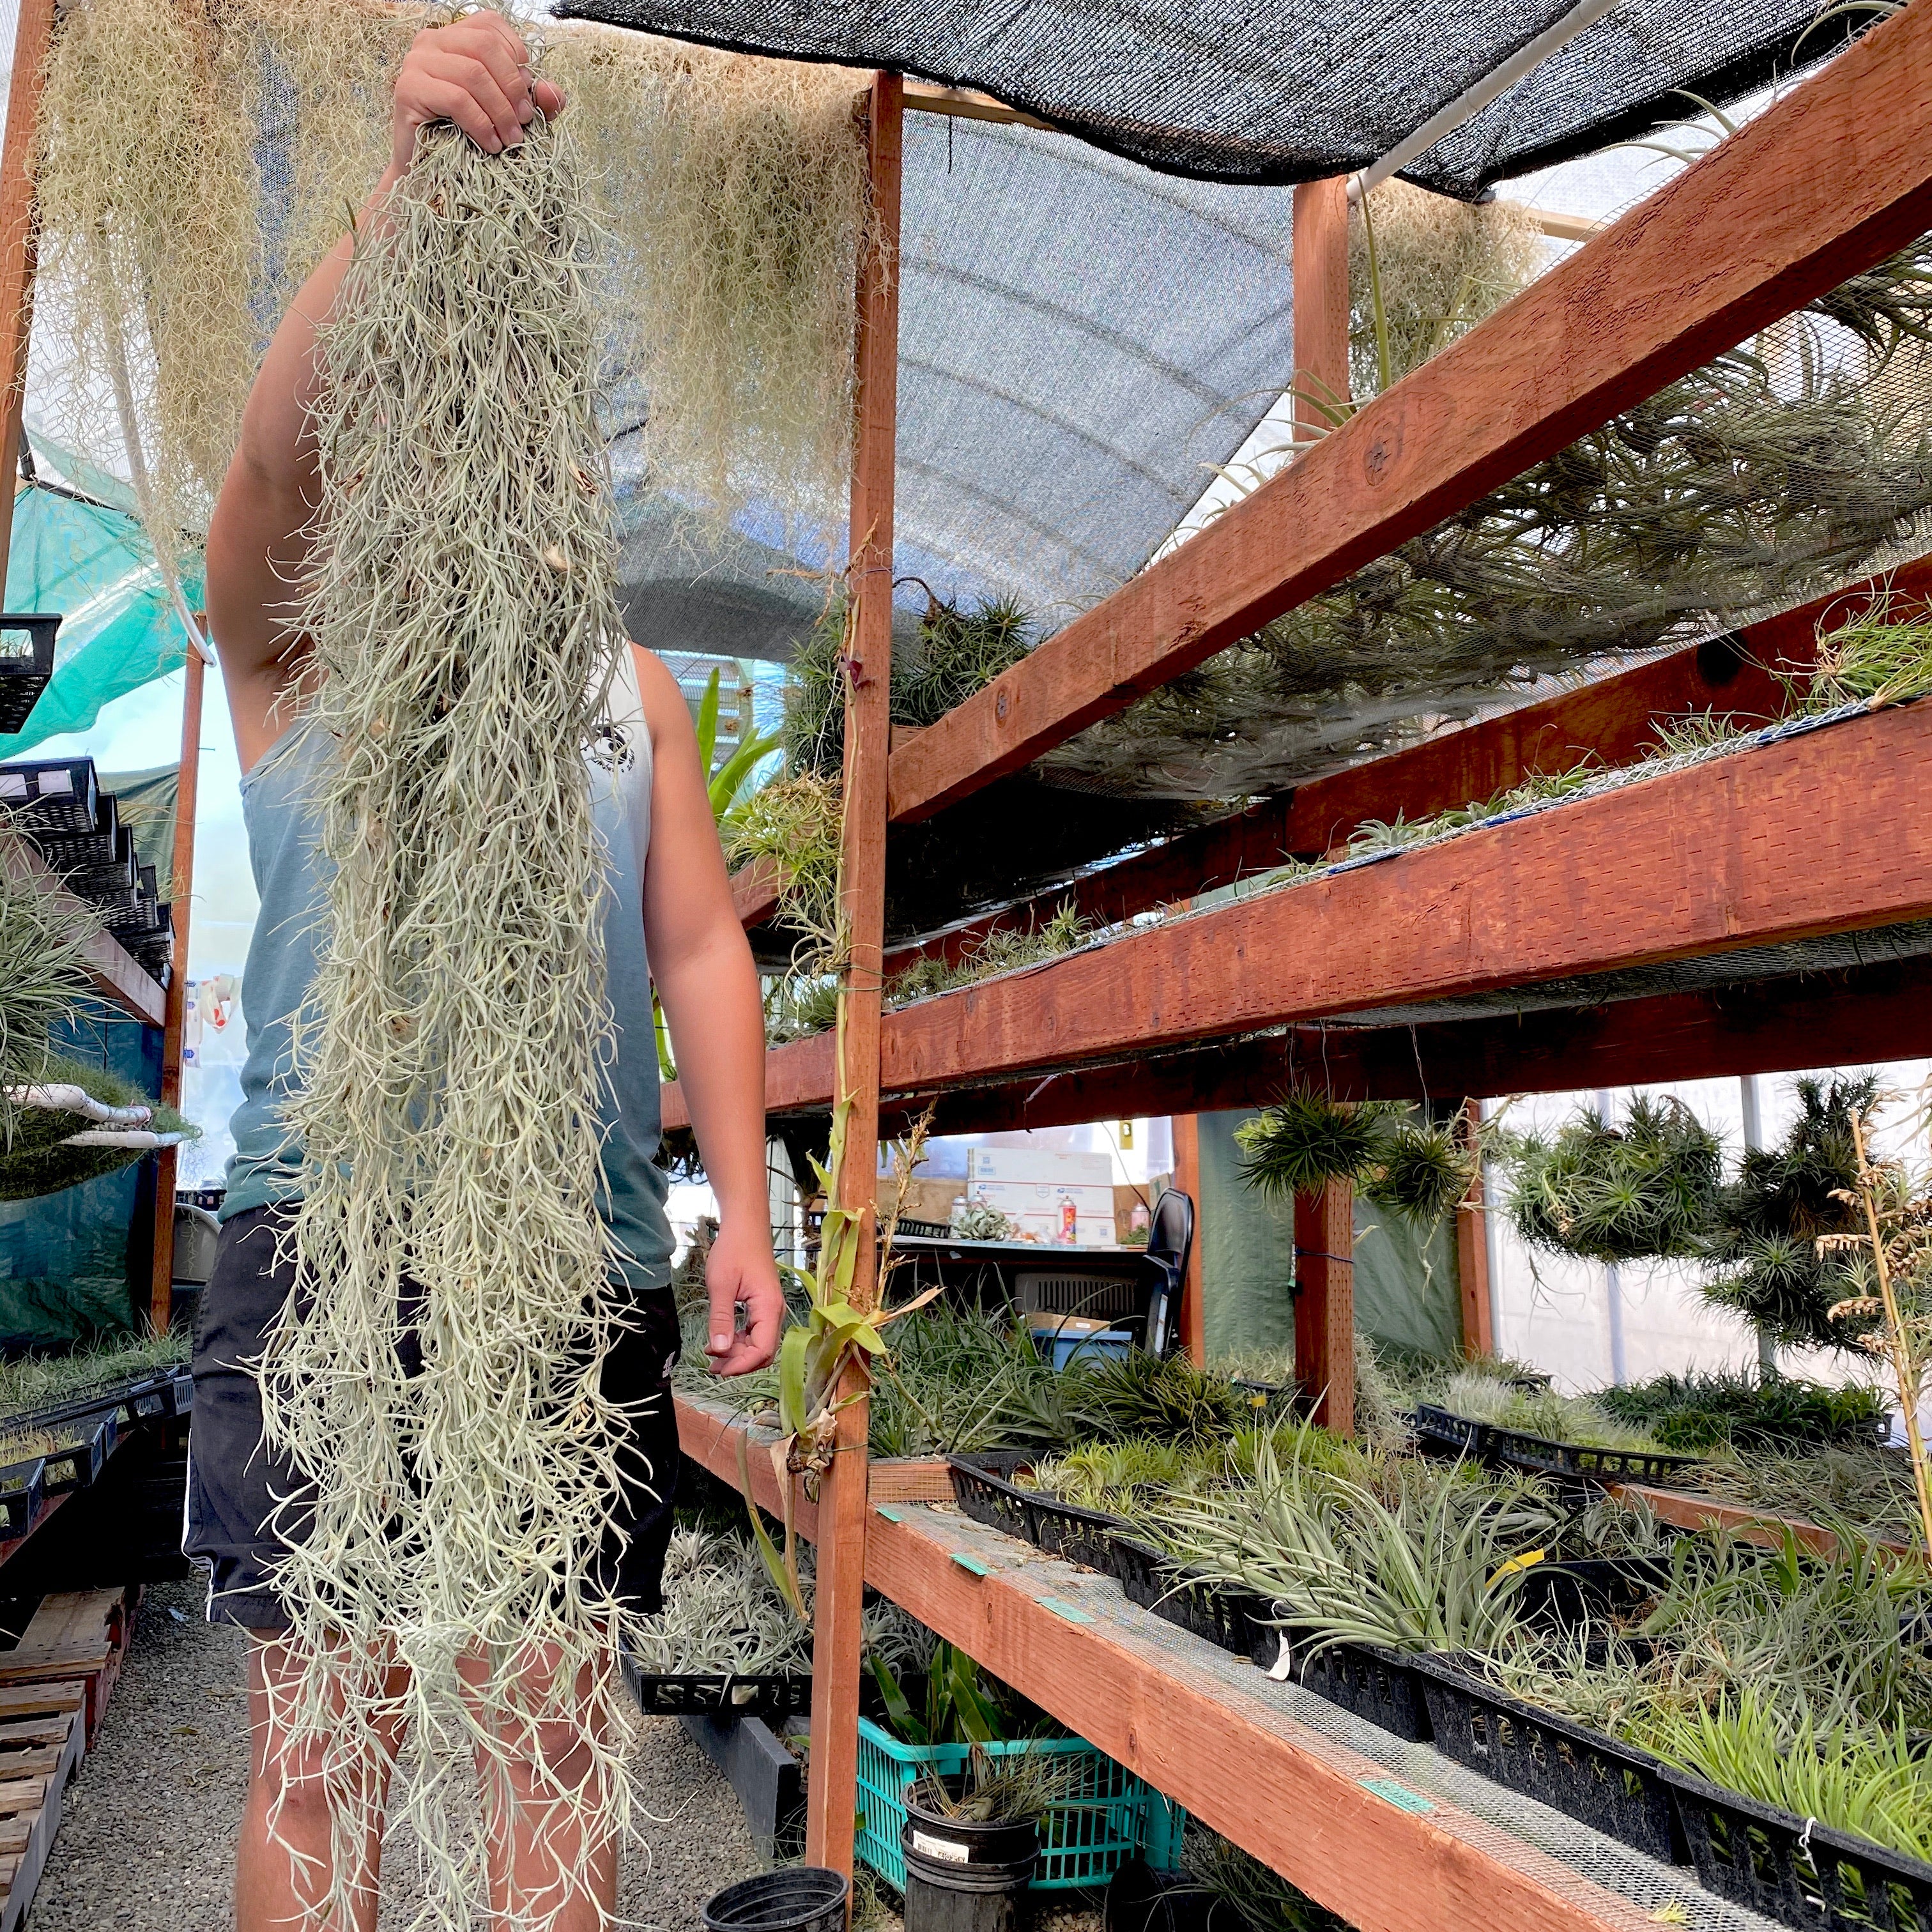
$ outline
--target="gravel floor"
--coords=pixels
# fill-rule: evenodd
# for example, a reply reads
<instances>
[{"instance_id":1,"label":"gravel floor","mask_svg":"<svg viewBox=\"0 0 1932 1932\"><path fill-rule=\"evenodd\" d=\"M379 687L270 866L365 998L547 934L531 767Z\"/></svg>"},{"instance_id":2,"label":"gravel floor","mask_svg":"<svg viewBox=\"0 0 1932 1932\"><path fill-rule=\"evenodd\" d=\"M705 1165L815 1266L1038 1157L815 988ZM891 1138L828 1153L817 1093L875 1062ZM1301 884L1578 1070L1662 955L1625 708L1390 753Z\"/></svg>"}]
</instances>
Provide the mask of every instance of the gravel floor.
<instances>
[{"instance_id":1,"label":"gravel floor","mask_svg":"<svg viewBox=\"0 0 1932 1932\"><path fill-rule=\"evenodd\" d=\"M231 1856L248 1775L242 1636L204 1622L199 1586L187 1582L155 1586L146 1594L134 1646L112 1695L100 1742L70 1789L62 1824L31 1911L31 1932L231 1932ZM647 1927L695 1928L699 1902L716 1888L759 1868L735 1794L674 1719L649 1724L641 1774L657 1822L626 1856L620 1904L627 1919ZM384 1932L406 1925L415 1860L397 1845L388 1868L395 1890L382 1916Z\"/></svg>"}]
</instances>

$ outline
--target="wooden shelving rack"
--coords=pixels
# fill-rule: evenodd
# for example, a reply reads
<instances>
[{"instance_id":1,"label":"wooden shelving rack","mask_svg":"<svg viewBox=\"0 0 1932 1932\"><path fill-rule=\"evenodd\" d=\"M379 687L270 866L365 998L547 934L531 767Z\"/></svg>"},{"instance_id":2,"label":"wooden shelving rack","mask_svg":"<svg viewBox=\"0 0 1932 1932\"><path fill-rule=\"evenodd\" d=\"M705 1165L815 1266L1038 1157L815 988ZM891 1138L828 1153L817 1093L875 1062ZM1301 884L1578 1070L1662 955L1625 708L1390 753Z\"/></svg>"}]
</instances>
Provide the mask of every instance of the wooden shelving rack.
<instances>
[{"instance_id":1,"label":"wooden shelving rack","mask_svg":"<svg viewBox=\"0 0 1932 1932\"><path fill-rule=\"evenodd\" d=\"M875 260L862 274L844 858L853 947L847 1061L849 1206L868 1211L878 1126L932 1106L940 1131L1045 1124L1253 1103L1300 1069L1355 1096L1454 1094L1490 1095L1761 1071L1932 1052L1932 962L1871 947L1844 970L1755 984L1747 960L1684 988L1596 1002L1538 998L1535 987L1932 918L1932 834L1919 808L1932 769L1922 706L1880 712L1189 917L1167 919L1046 967L880 1015L880 977L919 949L884 946L882 880L887 832L958 803L1310 597L1932 228L1932 13L1904 9L1256 490L928 730L892 734L888 724L895 296ZM874 1585L1364 1931L1653 1923L1666 1868L1653 1868L1646 1908L1440 1800L1406 1807L1361 1757L1302 1723L1251 1669L1181 1655L1112 1588L926 1505L867 1503L863 1403L848 1410L824 1496L796 1511L820 1545L808 1856L850 1868L861 1581ZM1364 818L1418 817L1594 754L1628 764L1661 719L1706 708L1776 717L1782 702L1756 662L1802 661L1829 607L1758 626L1738 647L1706 644L1343 772L1082 877L1071 890L1089 917L1121 922L1298 856L1330 856ZM1346 390L1346 199L1339 181L1294 191L1297 374ZM1301 1204L1330 1254L1299 1284L1298 1370L1345 1429L1353 1413L1346 1203L1332 1196ZM950 111L881 74L868 97L875 236L896 242L899 118L907 107ZM824 1111L833 1094L833 1041L820 1036L769 1054L766 1103L773 1115ZM680 1404L686 1451L736 1483L736 1432L718 1412ZM1454 1018L1416 1009L1504 989L1522 993L1505 1018ZM768 874L734 882L748 926L772 916ZM1896 572L1894 589L1932 592L1932 567ZM752 1454L754 1488L778 1504L769 1459ZM663 1096L668 1127L689 1122L674 1084Z\"/></svg>"}]
</instances>

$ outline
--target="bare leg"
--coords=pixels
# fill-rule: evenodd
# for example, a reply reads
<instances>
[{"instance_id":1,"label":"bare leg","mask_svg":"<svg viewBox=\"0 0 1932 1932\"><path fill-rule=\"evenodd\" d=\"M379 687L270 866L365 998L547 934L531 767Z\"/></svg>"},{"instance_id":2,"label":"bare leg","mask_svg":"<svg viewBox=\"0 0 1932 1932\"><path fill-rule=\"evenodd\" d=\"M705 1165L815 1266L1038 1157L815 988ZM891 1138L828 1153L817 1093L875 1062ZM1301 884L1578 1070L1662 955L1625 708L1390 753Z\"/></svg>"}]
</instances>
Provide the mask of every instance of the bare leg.
<instances>
[{"instance_id":1,"label":"bare leg","mask_svg":"<svg viewBox=\"0 0 1932 1932\"><path fill-rule=\"evenodd\" d=\"M316 1922L311 1915L328 1892L333 1856L331 1820L319 1751L290 1751L274 1720L271 1693L292 1682L297 1668L280 1637L251 1632L250 1665L250 1778L237 1852L236 1932L296 1932ZM400 1737L400 1721L379 1760L369 1766L370 1814L377 1822L365 1845L355 1882L352 1922L346 1926L338 1916L325 1921L327 1932L375 1932L382 1804Z\"/></svg>"},{"instance_id":2,"label":"bare leg","mask_svg":"<svg viewBox=\"0 0 1932 1932\"><path fill-rule=\"evenodd\" d=\"M616 1900L616 1858L615 1844L596 1822L602 1807L594 1802L571 1807L557 1802L559 1791L598 1791L592 1752L575 1724L542 1726L500 1760L478 1752L478 1766L488 1837L493 1918L503 1932L539 1924L548 1932L604 1932L614 1922ZM603 1700L608 1694L608 1670L586 1666L577 1682L578 1705L588 1713L597 1735L604 1736ZM557 1668L553 1652L535 1652L525 1671L534 1696L541 1694L545 1675ZM464 1672L474 1682L482 1676L481 1664L471 1664Z\"/></svg>"}]
</instances>

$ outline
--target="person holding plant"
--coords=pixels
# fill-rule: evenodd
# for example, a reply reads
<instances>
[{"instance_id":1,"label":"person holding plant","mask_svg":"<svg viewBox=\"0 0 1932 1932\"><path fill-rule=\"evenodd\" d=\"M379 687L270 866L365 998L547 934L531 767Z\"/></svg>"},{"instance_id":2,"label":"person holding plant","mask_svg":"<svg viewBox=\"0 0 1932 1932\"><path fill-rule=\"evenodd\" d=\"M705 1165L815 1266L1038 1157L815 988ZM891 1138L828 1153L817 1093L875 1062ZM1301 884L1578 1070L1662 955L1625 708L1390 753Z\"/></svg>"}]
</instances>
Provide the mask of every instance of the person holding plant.
<instances>
[{"instance_id":1,"label":"person holding plant","mask_svg":"<svg viewBox=\"0 0 1932 1932\"><path fill-rule=\"evenodd\" d=\"M207 602L239 754L245 819L261 907L243 985L249 1046L217 1263L203 1298L194 1358L196 1400L184 1547L210 1570L209 1616L249 1632L252 1776L238 1850L236 1916L240 1932L323 1922L331 1932L373 1932L380 1882L376 1833L347 1883L353 1924L324 1915L337 1854L322 1764L278 1734L276 1694L293 1670L274 1576L288 1545L272 1520L292 1485L264 1445L260 1362L266 1334L290 1295L293 1265L277 1239L302 1191L302 1150L288 1143L282 1112L292 1089L292 1026L310 990L318 961L316 778L334 747L303 708L316 682L312 651L290 615L310 560L307 530L319 486L317 328L330 318L352 250L346 236L313 274L280 322L261 367L208 536ZM772 1358L784 1309L768 1226L764 1122L764 1032L757 975L732 903L693 724L678 685L655 656L632 645L618 668L607 736L616 754L590 761L591 796L609 860L603 914L608 993L619 1046L606 1075L599 1210L623 1259L609 1286L625 1325L601 1370L604 1395L637 1416L605 1553L618 1597L656 1610L678 1453L667 1376L679 1347L664 1171L655 1162L660 1128L652 993L660 999L720 1220L707 1260L712 1366L742 1375ZM392 156L356 225L382 223L387 193L410 167L420 130L447 120L491 154L517 146L535 118L563 111L558 89L533 77L524 41L500 16L480 11L416 34L394 83ZM568 1821L536 1822L518 1794L572 1775L569 1765L545 1762L543 1780L509 1769L506 1815L490 1822L490 1892L502 1923L525 1923L534 1901L553 1932L590 1932L615 1912L615 1848L559 1842ZM406 1372L419 1372L424 1352L404 1303L401 1355ZM400 1736L368 1777L386 1786ZM589 1870L589 1896L557 1874Z\"/></svg>"}]
</instances>

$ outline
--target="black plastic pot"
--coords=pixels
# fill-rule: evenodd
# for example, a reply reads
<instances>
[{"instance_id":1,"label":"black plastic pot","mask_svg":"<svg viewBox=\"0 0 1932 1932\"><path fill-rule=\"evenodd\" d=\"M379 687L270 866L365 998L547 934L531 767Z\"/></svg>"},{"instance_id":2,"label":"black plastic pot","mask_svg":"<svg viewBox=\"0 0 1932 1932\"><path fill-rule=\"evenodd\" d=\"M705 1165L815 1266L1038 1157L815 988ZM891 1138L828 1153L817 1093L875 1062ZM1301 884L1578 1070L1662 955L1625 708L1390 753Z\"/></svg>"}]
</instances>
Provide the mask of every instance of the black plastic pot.
<instances>
[{"instance_id":1,"label":"black plastic pot","mask_svg":"<svg viewBox=\"0 0 1932 1932\"><path fill-rule=\"evenodd\" d=\"M956 1841L933 1837L915 1816L902 1830L902 1848L905 1870L904 1923L906 1932L1018 1932L1027 1916L1028 1892L1038 1862L1037 1830L1031 1824L1023 1828L1032 1841L1023 1854L999 1861L958 1858ZM991 1828L1011 1832L1018 1827Z\"/></svg>"},{"instance_id":2,"label":"black plastic pot","mask_svg":"<svg viewBox=\"0 0 1932 1932\"><path fill-rule=\"evenodd\" d=\"M826 1868L805 1865L782 1868L737 1882L710 1897L700 1907L700 1918L709 1932L844 1932L849 1884L843 1875Z\"/></svg>"},{"instance_id":3,"label":"black plastic pot","mask_svg":"<svg viewBox=\"0 0 1932 1932\"><path fill-rule=\"evenodd\" d=\"M902 1794L908 1820L906 1830L913 1834L920 1856L952 1864L1003 1865L1036 1858L1039 1849L1038 1826L1035 1820L973 1822L952 1816L918 1801L919 1784L908 1782ZM948 1780L956 1787L962 1780Z\"/></svg>"}]
</instances>

